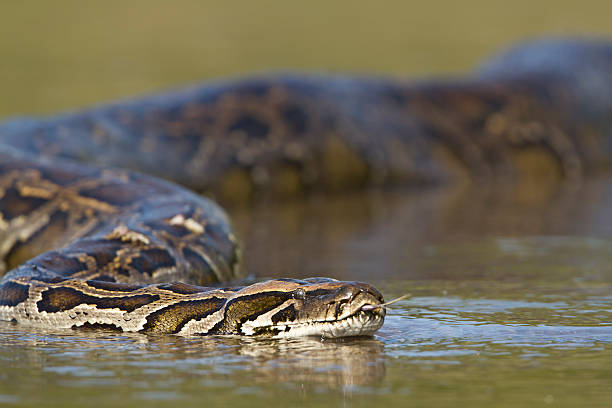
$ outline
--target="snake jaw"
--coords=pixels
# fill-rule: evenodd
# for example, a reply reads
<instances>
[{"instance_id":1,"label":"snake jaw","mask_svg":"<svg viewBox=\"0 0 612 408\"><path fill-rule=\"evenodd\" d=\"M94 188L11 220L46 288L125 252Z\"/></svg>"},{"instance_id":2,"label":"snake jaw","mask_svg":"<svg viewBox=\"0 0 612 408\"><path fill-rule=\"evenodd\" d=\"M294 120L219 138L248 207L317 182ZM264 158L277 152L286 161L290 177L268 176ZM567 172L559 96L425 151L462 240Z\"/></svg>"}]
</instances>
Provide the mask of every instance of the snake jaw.
<instances>
[{"instance_id":1,"label":"snake jaw","mask_svg":"<svg viewBox=\"0 0 612 408\"><path fill-rule=\"evenodd\" d=\"M266 327L259 331L262 333L270 333L275 338L289 338L296 337L315 336L325 338L333 338L363 336L371 336L384 324L384 309L378 309L375 311L360 311L342 319L329 321L316 321L280 324L276 326Z\"/></svg>"}]
</instances>

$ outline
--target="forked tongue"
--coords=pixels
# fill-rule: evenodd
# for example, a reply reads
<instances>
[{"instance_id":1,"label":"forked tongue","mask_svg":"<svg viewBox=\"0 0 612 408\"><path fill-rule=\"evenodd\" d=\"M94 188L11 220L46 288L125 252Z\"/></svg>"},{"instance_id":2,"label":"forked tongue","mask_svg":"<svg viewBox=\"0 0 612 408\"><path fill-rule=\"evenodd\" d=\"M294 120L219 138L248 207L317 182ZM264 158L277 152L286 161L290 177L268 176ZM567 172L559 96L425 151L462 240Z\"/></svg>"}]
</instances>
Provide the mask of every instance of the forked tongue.
<instances>
[{"instance_id":1,"label":"forked tongue","mask_svg":"<svg viewBox=\"0 0 612 408\"><path fill-rule=\"evenodd\" d=\"M411 296L411 294L406 294L387 302L375 305L368 304L361 306L361 310L365 311L369 311L380 308L387 308L387 306L394 303L407 298Z\"/></svg>"}]
</instances>

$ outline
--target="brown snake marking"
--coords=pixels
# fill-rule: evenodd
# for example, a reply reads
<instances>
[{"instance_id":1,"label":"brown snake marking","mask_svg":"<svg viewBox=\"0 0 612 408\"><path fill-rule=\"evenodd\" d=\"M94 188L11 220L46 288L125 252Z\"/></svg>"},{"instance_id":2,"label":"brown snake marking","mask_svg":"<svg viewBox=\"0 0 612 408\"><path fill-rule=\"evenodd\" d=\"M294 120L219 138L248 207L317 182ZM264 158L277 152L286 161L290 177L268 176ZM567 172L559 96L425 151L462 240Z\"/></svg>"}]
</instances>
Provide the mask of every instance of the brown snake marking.
<instances>
[{"instance_id":1,"label":"brown snake marking","mask_svg":"<svg viewBox=\"0 0 612 408\"><path fill-rule=\"evenodd\" d=\"M271 280L244 287L220 288L202 286L244 276L239 247L224 212L210 201L172 183L119 168L148 173L224 199L242 199L259 192L283 195L318 189L331 190L395 183L422 185L466 179L497 182L531 177L575 181L610 164L612 108L612 45L603 42L572 40L533 43L491 61L479 74L462 80L415 83L366 78L281 76L246 80L214 85L42 119L20 119L0 124L0 254L2 272L9 271L0 282L0 319L47 327L101 327L130 331L193 334L231 334L277 336L317 335L330 337L371 334L383 324L384 306L381 294L367 284L318 278Z\"/></svg>"}]
</instances>

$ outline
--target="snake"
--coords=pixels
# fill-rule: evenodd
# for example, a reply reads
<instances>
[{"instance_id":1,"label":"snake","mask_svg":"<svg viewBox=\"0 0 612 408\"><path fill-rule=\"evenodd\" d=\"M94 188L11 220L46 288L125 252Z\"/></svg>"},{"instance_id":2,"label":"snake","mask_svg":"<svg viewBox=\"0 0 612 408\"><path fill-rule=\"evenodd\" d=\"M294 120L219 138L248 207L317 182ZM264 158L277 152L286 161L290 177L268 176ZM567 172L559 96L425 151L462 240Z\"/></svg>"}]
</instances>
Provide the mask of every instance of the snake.
<instances>
[{"instance_id":1,"label":"snake","mask_svg":"<svg viewBox=\"0 0 612 408\"><path fill-rule=\"evenodd\" d=\"M221 81L47 117L22 117L0 123L0 272L0 319L25 327L62 328L97 328L129 332L272 337L337 337L373 335L383 324L387 306L380 292L367 283L320 278L292 279L276 278L241 286L235 283L246 276L241 247L227 214L212 198L223 202L248 201L258 197L293 197L312 192L332 192L397 185L419 188L458 183L513 183L526 178L547 182L578 183L588 174L609 168L612 146L612 43L594 39L546 39L516 46L491 59L472 74L454 78L411 81L381 77L304 74L264 75Z\"/></svg>"}]
</instances>

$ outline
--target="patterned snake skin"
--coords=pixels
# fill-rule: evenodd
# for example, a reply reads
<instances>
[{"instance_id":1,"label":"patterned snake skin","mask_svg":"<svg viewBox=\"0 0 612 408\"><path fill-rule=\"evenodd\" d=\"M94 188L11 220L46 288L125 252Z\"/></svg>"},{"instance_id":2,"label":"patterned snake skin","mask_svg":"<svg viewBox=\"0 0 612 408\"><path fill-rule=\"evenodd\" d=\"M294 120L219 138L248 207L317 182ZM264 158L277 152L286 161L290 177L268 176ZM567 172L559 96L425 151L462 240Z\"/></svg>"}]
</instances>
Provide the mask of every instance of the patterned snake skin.
<instances>
[{"instance_id":1,"label":"patterned snake skin","mask_svg":"<svg viewBox=\"0 0 612 408\"><path fill-rule=\"evenodd\" d=\"M95 327L157 333L335 337L372 334L382 325L385 312L382 295L368 284L320 278L302 280L278 279L236 288L204 287L214 283L232 281L244 276L239 246L224 212L212 202L188 189L227 200L241 200L256 194L290 195L313 190L335 190L398 183L420 185L466 180L496 182L530 178L579 182L585 174L606 168L610 164L612 132L612 45L602 42L575 40L535 42L515 49L489 62L477 75L459 80L413 83L367 78L280 76L223 83L41 119L17 119L0 124L0 266L6 274L0 282L0 319L22 324L56 328Z\"/></svg>"}]
</instances>

